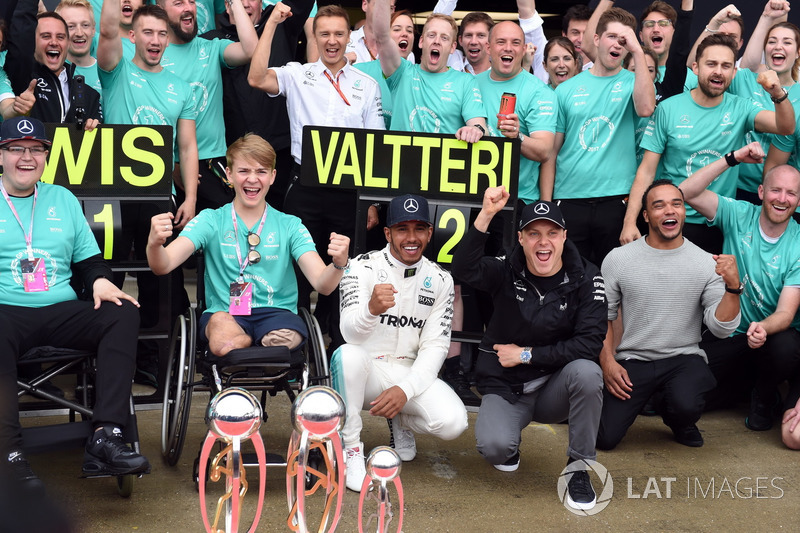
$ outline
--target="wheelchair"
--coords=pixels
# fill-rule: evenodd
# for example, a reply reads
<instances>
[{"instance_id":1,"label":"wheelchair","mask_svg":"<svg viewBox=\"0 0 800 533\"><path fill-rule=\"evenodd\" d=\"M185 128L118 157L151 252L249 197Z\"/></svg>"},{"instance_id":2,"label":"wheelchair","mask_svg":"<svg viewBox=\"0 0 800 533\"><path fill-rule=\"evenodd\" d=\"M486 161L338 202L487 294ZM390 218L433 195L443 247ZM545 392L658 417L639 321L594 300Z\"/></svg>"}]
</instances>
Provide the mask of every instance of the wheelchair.
<instances>
[{"instance_id":1,"label":"wheelchair","mask_svg":"<svg viewBox=\"0 0 800 533\"><path fill-rule=\"evenodd\" d=\"M191 308L177 318L170 341L163 386L161 441L162 456L171 467L177 464L184 446L189 420L193 392L208 392L210 401L218 391L234 386L244 388L251 392L260 392L264 421L267 417L266 404L267 395L275 397L282 390L292 403L299 392L313 385L330 385L330 374L324 340L318 323L308 310L301 308L298 313L308 331L308 337L303 345L291 351L286 347L270 347L256 346L234 350L224 357L216 357L198 343L198 317L204 308L203 254L197 254L197 309ZM276 454L267 454L267 466L287 466L283 457ZM198 487L200 451L193 467L193 479Z\"/></svg>"},{"instance_id":2,"label":"wheelchair","mask_svg":"<svg viewBox=\"0 0 800 533\"><path fill-rule=\"evenodd\" d=\"M20 416L62 414L67 414L69 422L51 425L22 427L23 448L30 453L38 453L66 447L82 447L93 431L91 407L94 401L93 375L95 366L96 353L90 351L43 346L31 349L20 357L17 364L19 368L28 366L42 369L36 375L28 377L17 376L18 399L29 396L41 401L20 403ZM40 386L54 377L73 372L77 378L74 399L54 395ZM131 396L127 420L123 430L123 438L140 454L138 429L133 401ZM128 474L116 476L118 494L127 499L132 495L135 478L142 474Z\"/></svg>"}]
</instances>

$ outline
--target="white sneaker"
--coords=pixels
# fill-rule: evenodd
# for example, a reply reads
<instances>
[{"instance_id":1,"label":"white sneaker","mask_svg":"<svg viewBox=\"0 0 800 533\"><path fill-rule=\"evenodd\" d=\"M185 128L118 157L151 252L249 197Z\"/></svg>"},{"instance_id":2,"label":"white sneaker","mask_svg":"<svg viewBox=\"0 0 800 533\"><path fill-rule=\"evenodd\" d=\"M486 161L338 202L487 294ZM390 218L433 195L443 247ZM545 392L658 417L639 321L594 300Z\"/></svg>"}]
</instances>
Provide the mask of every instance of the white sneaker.
<instances>
[{"instance_id":1,"label":"white sneaker","mask_svg":"<svg viewBox=\"0 0 800 533\"><path fill-rule=\"evenodd\" d=\"M411 461L415 458L417 453L416 446L415 437L413 432L402 427L398 420L389 420L389 424L392 432L392 446L402 461L406 462Z\"/></svg>"},{"instance_id":2,"label":"white sneaker","mask_svg":"<svg viewBox=\"0 0 800 533\"><path fill-rule=\"evenodd\" d=\"M355 492L360 492L362 487L363 481L366 476L365 459L363 451L363 443L359 443L359 447L350 448L346 448L345 452L346 466L345 464L346 482L346 487Z\"/></svg>"}]
</instances>

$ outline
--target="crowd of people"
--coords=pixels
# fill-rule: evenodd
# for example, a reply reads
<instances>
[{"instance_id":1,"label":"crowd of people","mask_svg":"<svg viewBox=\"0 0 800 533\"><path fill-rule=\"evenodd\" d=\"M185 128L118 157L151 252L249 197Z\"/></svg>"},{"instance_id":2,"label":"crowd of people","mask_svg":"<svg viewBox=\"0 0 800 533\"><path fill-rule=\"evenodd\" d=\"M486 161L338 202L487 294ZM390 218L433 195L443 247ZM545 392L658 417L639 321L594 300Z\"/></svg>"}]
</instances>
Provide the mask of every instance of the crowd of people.
<instances>
[{"instance_id":1,"label":"crowd of people","mask_svg":"<svg viewBox=\"0 0 800 533\"><path fill-rule=\"evenodd\" d=\"M388 420L394 447L404 462L416 457L415 432L454 440L467 429L467 405L480 405L475 431L478 452L500 472L519 467L521 430L531 422L569 422L567 503L575 509L591 510L596 500L586 464L618 444L639 414L659 414L679 444L696 447L705 443L697 424L706 409L748 402L747 429L765 432L781 419L784 444L800 450L800 230L793 217L800 201L797 116L800 91L800 29L788 21L789 1L768 0L742 55L744 22L735 5L723 6L692 42L693 0L653 1L638 17L604 0L593 10L580 4L564 12L562 34L547 40L534 0L517 0L518 21L495 22L485 13L469 13L458 26L452 16L457 0L439 0L417 38L411 12L395 10L394 0L363 0L364 24L354 31L346 9L309 0L225 0L224 4L207 0L62 0L51 13L36 0L17 0L11 19L0 25L0 40L6 50L0 80L2 180L0 263L11 268L0 275L0 344L17 356L40 342L98 348L96 431L86 445L84 474L118 474L149 472L148 460L128 448L120 436L131 379L158 380L149 346L134 341L138 325L151 322L158 306L157 275L173 275L175 314L187 306L180 266L196 251L204 250L207 306L199 322L201 339L216 357L253 344L297 348L309 334L296 314L317 290L316 313L330 341L332 380L348 406L344 430L348 489L360 491L365 474L361 410ZM448 272L423 256L434 232L427 200L415 193L370 206L366 220L356 220L356 191L312 188L300 182L304 125L443 134L471 144L491 135L520 143L517 205L504 187L489 187ZM121 216L130 238L122 252L148 261L153 273L137 275L138 301L116 287L71 193L40 182L49 146L42 123L69 123L89 132L101 124L168 125L174 130L174 209L167 213L147 204L126 207ZM6 357L0 366L0 448L12 473L24 484L42 489L22 450L14 389L16 361ZM489 308L474 366L450 335L473 323L464 295L479 292ZM498 212L515 208L519 222L514 249L496 250L491 244ZM385 248L352 258L356 223L383 233ZM83 303L68 283L80 279L90 300ZM296 61L298 38L307 35L306 62ZM515 95L514 111L499 112L504 93ZM26 327L35 322L53 325L46 333Z\"/></svg>"}]
</instances>

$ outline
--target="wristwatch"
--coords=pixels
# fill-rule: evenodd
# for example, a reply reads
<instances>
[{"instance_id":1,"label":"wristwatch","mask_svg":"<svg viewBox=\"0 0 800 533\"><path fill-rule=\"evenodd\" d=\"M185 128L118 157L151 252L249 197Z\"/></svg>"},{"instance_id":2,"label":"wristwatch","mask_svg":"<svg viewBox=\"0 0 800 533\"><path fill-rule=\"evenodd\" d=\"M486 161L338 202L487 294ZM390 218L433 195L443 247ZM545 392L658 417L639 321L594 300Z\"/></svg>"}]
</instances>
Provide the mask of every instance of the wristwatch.
<instances>
[{"instance_id":1,"label":"wristwatch","mask_svg":"<svg viewBox=\"0 0 800 533\"><path fill-rule=\"evenodd\" d=\"M787 99L788 95L788 91L784 88L782 88L783 92L783 95L779 97L771 97L771 99L774 104L778 104L782 102Z\"/></svg>"},{"instance_id":2,"label":"wristwatch","mask_svg":"<svg viewBox=\"0 0 800 533\"><path fill-rule=\"evenodd\" d=\"M481 125L479 124L475 124L473 125L483 133L481 134L485 134L486 132L485 128Z\"/></svg>"},{"instance_id":3,"label":"wristwatch","mask_svg":"<svg viewBox=\"0 0 800 533\"><path fill-rule=\"evenodd\" d=\"M737 295L741 295L742 294L744 289L744 285L740 282L739 286L735 289L731 288L726 285L725 288L726 292Z\"/></svg>"},{"instance_id":4,"label":"wristwatch","mask_svg":"<svg viewBox=\"0 0 800 533\"><path fill-rule=\"evenodd\" d=\"M520 362L523 364L530 364L532 356L531 351L532 347L524 347L520 355Z\"/></svg>"}]
</instances>

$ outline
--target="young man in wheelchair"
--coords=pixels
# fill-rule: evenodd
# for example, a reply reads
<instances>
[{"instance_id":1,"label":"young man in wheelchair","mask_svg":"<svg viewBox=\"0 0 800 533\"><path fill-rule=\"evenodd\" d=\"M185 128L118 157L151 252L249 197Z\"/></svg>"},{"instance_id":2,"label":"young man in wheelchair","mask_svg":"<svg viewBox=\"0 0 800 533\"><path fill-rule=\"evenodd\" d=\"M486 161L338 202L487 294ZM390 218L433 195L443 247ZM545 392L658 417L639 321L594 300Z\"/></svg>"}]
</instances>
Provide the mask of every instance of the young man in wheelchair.
<instances>
[{"instance_id":1,"label":"young man in wheelchair","mask_svg":"<svg viewBox=\"0 0 800 533\"><path fill-rule=\"evenodd\" d=\"M298 347L308 334L302 320L297 315L298 290L292 260L296 261L313 288L323 294L330 294L337 286L349 262L348 255L349 237L331 232L328 252L334 260L326 266L317 252L313 240L299 218L278 211L267 204L265 197L275 178L275 152L269 143L256 134L247 134L228 147L226 174L235 191L234 201L215 210L207 209L198 214L170 244L163 246L173 233L173 214L165 213L152 217L147 249L148 263L155 274L163 275L178 267L197 250L203 250L205 259L205 292L207 307L199 322L199 334L214 355L223 357L233 350L254 345Z\"/></svg>"},{"instance_id":2,"label":"young man in wheelchair","mask_svg":"<svg viewBox=\"0 0 800 533\"><path fill-rule=\"evenodd\" d=\"M22 441L16 390L17 358L32 348L43 346L92 350L97 351L96 398L93 414L94 432L86 444L83 471L87 475L118 475L149 472L150 466L146 458L130 449L123 440L121 429L129 415L131 385L135 369L135 351L139 325L138 302L109 282L112 272L103 259L77 199L63 187L40 182L51 141L46 138L43 124L35 118L17 117L0 125L0 156L3 168L0 186L3 198L0 202L0 268L0 448L11 472L23 488L38 492L44 488L22 453ZM80 301L71 285L73 275L83 282L93 301Z\"/></svg>"}]
</instances>

